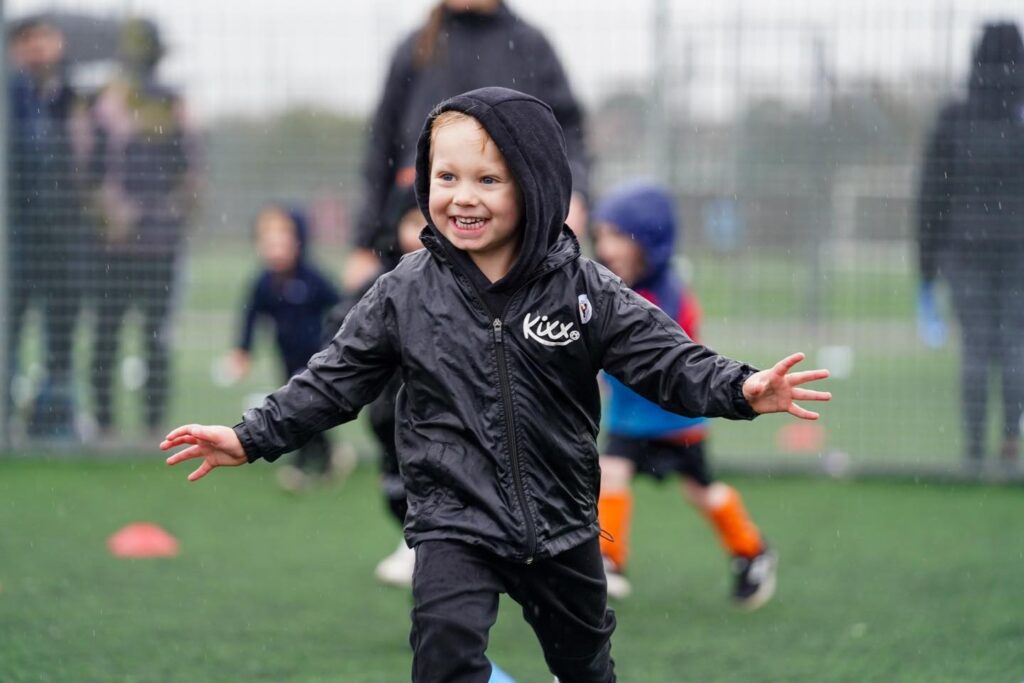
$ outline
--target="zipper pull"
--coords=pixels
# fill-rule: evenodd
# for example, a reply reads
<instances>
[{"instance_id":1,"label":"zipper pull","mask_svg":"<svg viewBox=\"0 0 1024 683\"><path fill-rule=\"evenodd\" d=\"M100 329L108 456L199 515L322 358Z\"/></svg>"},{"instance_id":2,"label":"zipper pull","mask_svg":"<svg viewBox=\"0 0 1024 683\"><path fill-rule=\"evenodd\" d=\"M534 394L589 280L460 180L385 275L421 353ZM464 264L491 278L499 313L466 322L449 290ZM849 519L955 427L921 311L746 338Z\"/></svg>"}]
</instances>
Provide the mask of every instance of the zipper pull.
<instances>
[{"instance_id":1,"label":"zipper pull","mask_svg":"<svg viewBox=\"0 0 1024 683\"><path fill-rule=\"evenodd\" d=\"M503 342L502 333L503 326L501 321L498 317L492 322L492 327L494 331L495 341L499 344Z\"/></svg>"}]
</instances>

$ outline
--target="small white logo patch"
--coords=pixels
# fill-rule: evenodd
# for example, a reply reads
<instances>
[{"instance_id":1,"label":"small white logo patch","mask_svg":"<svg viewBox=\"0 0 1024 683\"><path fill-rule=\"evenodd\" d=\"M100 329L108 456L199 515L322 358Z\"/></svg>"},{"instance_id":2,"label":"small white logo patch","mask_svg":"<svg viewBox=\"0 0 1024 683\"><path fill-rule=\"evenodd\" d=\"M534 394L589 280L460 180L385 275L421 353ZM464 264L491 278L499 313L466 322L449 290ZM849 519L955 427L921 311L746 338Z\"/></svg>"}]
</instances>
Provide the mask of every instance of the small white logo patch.
<instances>
[{"instance_id":1,"label":"small white logo patch","mask_svg":"<svg viewBox=\"0 0 1024 683\"><path fill-rule=\"evenodd\" d=\"M524 338L533 340L545 346L565 346L580 338L579 331L573 330L574 322L564 323L556 320L551 322L546 314L533 318L528 312L524 318L523 327Z\"/></svg>"},{"instance_id":2,"label":"small white logo patch","mask_svg":"<svg viewBox=\"0 0 1024 683\"><path fill-rule=\"evenodd\" d=\"M587 295L581 293L578 297L578 301L581 324L586 324L591 320L593 311L591 303Z\"/></svg>"}]
</instances>

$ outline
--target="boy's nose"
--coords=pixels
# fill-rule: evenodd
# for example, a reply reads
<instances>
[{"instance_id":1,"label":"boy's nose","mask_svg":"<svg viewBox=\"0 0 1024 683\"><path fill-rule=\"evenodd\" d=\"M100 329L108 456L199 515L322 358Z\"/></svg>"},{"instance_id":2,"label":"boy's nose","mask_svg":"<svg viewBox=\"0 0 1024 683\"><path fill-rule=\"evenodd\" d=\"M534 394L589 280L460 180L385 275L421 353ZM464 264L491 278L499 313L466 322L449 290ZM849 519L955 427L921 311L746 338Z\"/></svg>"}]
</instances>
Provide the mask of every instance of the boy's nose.
<instances>
[{"instance_id":1,"label":"boy's nose","mask_svg":"<svg viewBox=\"0 0 1024 683\"><path fill-rule=\"evenodd\" d=\"M476 204L478 200L475 192L470 188L460 185L456 190L453 200L455 204L467 206Z\"/></svg>"}]
</instances>

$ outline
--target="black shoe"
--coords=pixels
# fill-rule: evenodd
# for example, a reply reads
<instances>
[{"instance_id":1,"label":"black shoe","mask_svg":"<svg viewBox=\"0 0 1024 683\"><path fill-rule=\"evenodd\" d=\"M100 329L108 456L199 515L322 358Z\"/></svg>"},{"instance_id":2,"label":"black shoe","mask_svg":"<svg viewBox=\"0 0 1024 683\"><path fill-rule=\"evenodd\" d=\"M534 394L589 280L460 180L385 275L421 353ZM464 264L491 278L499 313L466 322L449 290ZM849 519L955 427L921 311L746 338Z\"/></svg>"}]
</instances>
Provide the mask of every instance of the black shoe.
<instances>
[{"instance_id":1,"label":"black shoe","mask_svg":"<svg viewBox=\"0 0 1024 683\"><path fill-rule=\"evenodd\" d=\"M731 569L735 579L733 597L738 606L747 611L754 611L769 601L775 592L778 557L774 550L766 546L759 554L752 558L736 556L732 560Z\"/></svg>"}]
</instances>

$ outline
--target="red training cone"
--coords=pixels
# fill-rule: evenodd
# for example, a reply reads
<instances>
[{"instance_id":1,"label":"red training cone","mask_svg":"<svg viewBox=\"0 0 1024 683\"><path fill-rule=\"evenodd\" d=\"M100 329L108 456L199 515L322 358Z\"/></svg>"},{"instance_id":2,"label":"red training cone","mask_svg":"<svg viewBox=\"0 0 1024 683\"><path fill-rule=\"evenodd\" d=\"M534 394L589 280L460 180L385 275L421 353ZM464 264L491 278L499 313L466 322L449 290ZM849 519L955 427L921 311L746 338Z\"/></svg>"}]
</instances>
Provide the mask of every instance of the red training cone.
<instances>
[{"instance_id":1,"label":"red training cone","mask_svg":"<svg viewBox=\"0 0 1024 683\"><path fill-rule=\"evenodd\" d=\"M108 548L114 556L130 558L173 557L179 553L179 545L177 539L158 525L142 522L127 525L109 537L107 543Z\"/></svg>"}]
</instances>

